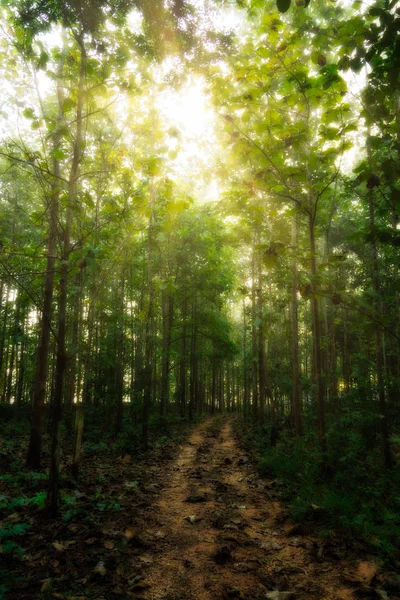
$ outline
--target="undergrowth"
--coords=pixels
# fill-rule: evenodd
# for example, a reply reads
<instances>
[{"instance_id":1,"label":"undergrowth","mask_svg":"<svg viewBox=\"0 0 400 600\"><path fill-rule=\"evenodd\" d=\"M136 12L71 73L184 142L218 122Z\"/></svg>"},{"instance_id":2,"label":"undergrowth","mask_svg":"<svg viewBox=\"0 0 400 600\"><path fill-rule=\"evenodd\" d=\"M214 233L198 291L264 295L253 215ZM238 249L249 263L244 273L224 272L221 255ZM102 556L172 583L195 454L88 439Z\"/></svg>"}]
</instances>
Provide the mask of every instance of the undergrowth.
<instances>
[{"instance_id":1,"label":"undergrowth","mask_svg":"<svg viewBox=\"0 0 400 600\"><path fill-rule=\"evenodd\" d=\"M136 423L132 411L125 407L121 432L116 436L114 423L107 416L108 407L104 406L88 406L85 411L85 415L81 472L78 487L72 477L70 468L73 452L74 424L74 411L67 412L61 427L61 448L60 511L58 523L66 527L73 521L96 527L125 510L128 502L127 497L140 490L143 458L156 462L171 457L186 437L189 424L178 412L170 412L167 426L162 422L158 410L149 415L149 434L148 453L143 450L141 438L141 425ZM29 471L26 466L26 455L29 439L29 424L30 406L13 407L0 405L0 560L6 564L7 569L0 568L0 600L6 597L8 592L20 580L10 568L25 558L30 539L41 523L47 524L45 509L49 471L51 418L50 411L46 409L42 449L42 470L38 472ZM129 471L134 468L137 475L125 481L127 469L123 470L123 465L129 465ZM200 416L195 416L194 421L200 420Z\"/></svg>"},{"instance_id":2,"label":"undergrowth","mask_svg":"<svg viewBox=\"0 0 400 600\"><path fill-rule=\"evenodd\" d=\"M277 479L279 496L290 505L292 519L296 522L314 521L325 534L336 528L344 529L348 535L363 539L386 562L390 563L400 558L400 469L398 465L389 472L383 466L383 459L378 436L371 444L371 431L373 420L371 415L355 412L353 407L351 412L344 409L340 416L327 432L327 452L324 457L320 451L314 423L305 421L303 436L297 440L290 428L283 426L277 436L276 429L268 425L260 428L241 421L241 430L245 432L246 439L258 456L260 472L266 477Z\"/></svg>"}]
</instances>

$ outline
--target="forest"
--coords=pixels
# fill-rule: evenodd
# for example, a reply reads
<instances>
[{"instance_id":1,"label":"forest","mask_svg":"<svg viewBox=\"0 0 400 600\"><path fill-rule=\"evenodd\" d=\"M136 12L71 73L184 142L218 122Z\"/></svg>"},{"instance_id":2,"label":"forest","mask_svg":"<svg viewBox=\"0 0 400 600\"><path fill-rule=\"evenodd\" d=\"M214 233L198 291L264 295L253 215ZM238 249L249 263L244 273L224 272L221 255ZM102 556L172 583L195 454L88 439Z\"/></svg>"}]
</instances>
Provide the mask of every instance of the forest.
<instances>
[{"instance_id":1,"label":"forest","mask_svg":"<svg viewBox=\"0 0 400 600\"><path fill-rule=\"evenodd\" d=\"M0 598L211 600L400 598L400 180L400 4L389 0L0 0L0 565Z\"/></svg>"}]
</instances>

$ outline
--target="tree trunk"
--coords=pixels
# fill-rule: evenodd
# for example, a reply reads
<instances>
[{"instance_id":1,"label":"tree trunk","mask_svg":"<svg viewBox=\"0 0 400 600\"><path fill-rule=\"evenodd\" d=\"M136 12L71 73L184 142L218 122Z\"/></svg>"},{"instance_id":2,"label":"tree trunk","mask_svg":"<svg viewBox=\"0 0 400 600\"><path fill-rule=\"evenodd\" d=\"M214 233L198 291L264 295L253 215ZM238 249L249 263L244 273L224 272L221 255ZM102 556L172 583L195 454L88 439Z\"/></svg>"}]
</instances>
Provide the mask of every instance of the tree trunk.
<instances>
[{"instance_id":1,"label":"tree trunk","mask_svg":"<svg viewBox=\"0 0 400 600\"><path fill-rule=\"evenodd\" d=\"M148 236L148 268L147 272L148 294L148 307L145 328L145 342L143 380L144 385L142 423L142 444L145 450L148 448L148 423L152 391L153 379L152 374L152 356L153 352L152 345L154 302L154 289L152 280L153 274L153 217L153 198L151 198L151 212L149 221Z\"/></svg>"},{"instance_id":2,"label":"tree trunk","mask_svg":"<svg viewBox=\"0 0 400 600\"><path fill-rule=\"evenodd\" d=\"M115 435L117 436L122 432L123 418L123 406L124 384L124 319L125 297L124 289L125 287L125 280L124 275L122 275L120 285L120 300L117 306L116 323L116 338L117 342L116 353L115 376L116 376L115 387L116 399L115 397L116 407L116 422Z\"/></svg>"},{"instance_id":3,"label":"tree trunk","mask_svg":"<svg viewBox=\"0 0 400 600\"><path fill-rule=\"evenodd\" d=\"M267 385L267 374L265 350L265 334L263 314L264 313L263 306L263 289L261 256L259 251L258 253L258 298L257 296L259 326L258 329L258 368L259 390L259 415L260 423L264 425L265 417L265 404Z\"/></svg>"},{"instance_id":4,"label":"tree trunk","mask_svg":"<svg viewBox=\"0 0 400 600\"><path fill-rule=\"evenodd\" d=\"M311 257L311 300L313 327L313 346L314 370L316 385L317 415L318 413L318 434L321 450L324 454L326 450L325 423L325 388L322 367L321 340L321 333L319 307L319 300L317 296L317 286L316 282L317 274L316 249L315 236L315 220L311 213L309 216L309 234Z\"/></svg>"},{"instance_id":5,"label":"tree trunk","mask_svg":"<svg viewBox=\"0 0 400 600\"><path fill-rule=\"evenodd\" d=\"M380 423L382 443L385 467L390 470L393 465L393 460L390 446L388 417L387 413L385 384L384 377L383 354L383 338L381 330L378 326L375 329L375 352L376 364L377 386L377 396L380 415ZM379 277L378 272L378 254L375 239L372 243L372 281L375 294L374 303L375 312L379 311L379 306L381 294ZM369 224L372 232L375 226L375 209L372 189L369 193Z\"/></svg>"},{"instance_id":6,"label":"tree trunk","mask_svg":"<svg viewBox=\"0 0 400 600\"><path fill-rule=\"evenodd\" d=\"M301 413L300 375L299 347L298 332L298 309L297 290L298 286L297 275L297 262L296 258L298 229L298 214L292 216L292 237L291 241L293 253L292 266L291 312L291 343L292 365L293 390L292 393L292 411L293 419L296 435L300 436L302 432Z\"/></svg>"},{"instance_id":7,"label":"tree trunk","mask_svg":"<svg viewBox=\"0 0 400 600\"><path fill-rule=\"evenodd\" d=\"M72 329L71 344L71 353L69 361L68 380L66 398L65 403L67 407L72 407L75 401L77 380L77 357L79 353L79 339L81 316L81 307L83 275L83 268L82 266L77 274L74 286L75 288L73 303ZM80 401L78 397L76 401Z\"/></svg>"},{"instance_id":8,"label":"tree trunk","mask_svg":"<svg viewBox=\"0 0 400 600\"><path fill-rule=\"evenodd\" d=\"M169 381L170 359L171 331L173 324L173 296L168 294L164 289L162 292L162 326L163 330L162 347L161 387L161 418L163 426L167 427L167 417L169 398Z\"/></svg>"},{"instance_id":9,"label":"tree trunk","mask_svg":"<svg viewBox=\"0 0 400 600\"><path fill-rule=\"evenodd\" d=\"M75 438L73 460L72 467L72 471L74 479L78 482L79 473L79 469L81 456L82 440L83 436L84 416L84 407L83 403L79 402L76 404L75 427Z\"/></svg>"},{"instance_id":10,"label":"tree trunk","mask_svg":"<svg viewBox=\"0 0 400 600\"><path fill-rule=\"evenodd\" d=\"M212 372L211 393L211 414L214 415L215 413L216 405L216 401L217 371L216 366L215 359L212 359Z\"/></svg>"},{"instance_id":11,"label":"tree trunk","mask_svg":"<svg viewBox=\"0 0 400 600\"><path fill-rule=\"evenodd\" d=\"M53 415L51 449L51 458L49 480L49 487L46 505L52 516L56 516L58 509L59 465L59 427L61 422L64 379L67 365L66 342L66 323L67 297L69 273L70 237L72 222L72 213L74 204L77 200L77 178L82 154L83 132L83 111L84 89L86 66L86 52L83 39L85 35L76 35L76 40L80 48L80 73L78 87L78 94L76 120L76 133L74 142L73 155L68 184L68 199L63 237L63 245L61 267L58 315L57 340L56 371L53 405Z\"/></svg>"},{"instance_id":12,"label":"tree trunk","mask_svg":"<svg viewBox=\"0 0 400 600\"><path fill-rule=\"evenodd\" d=\"M247 347L247 341L246 320L246 316L245 295L243 295L243 412L245 419L248 415L249 403L249 393L247 371L246 359Z\"/></svg>"},{"instance_id":13,"label":"tree trunk","mask_svg":"<svg viewBox=\"0 0 400 600\"><path fill-rule=\"evenodd\" d=\"M43 413L48 375L50 338L53 309L54 275L56 259L58 231L60 185L60 162L53 156L53 166L54 176L51 186L51 190L47 208L49 212L46 269L43 297L43 307L40 325L39 341L36 354L36 360L35 379L33 391L30 438L27 456L27 467L33 470L39 470L41 465L41 446L43 426ZM58 83L58 121L53 137L54 152L59 149L61 138L60 130L62 126L64 117L62 109L62 96L61 85Z\"/></svg>"},{"instance_id":14,"label":"tree trunk","mask_svg":"<svg viewBox=\"0 0 400 600\"><path fill-rule=\"evenodd\" d=\"M193 302L192 311L192 331L191 336L190 359L191 368L190 369L189 403L189 420L192 421L195 408L196 398L197 372L197 358L196 353L197 341L196 318L196 297Z\"/></svg>"},{"instance_id":15,"label":"tree trunk","mask_svg":"<svg viewBox=\"0 0 400 600\"><path fill-rule=\"evenodd\" d=\"M23 323L22 331L23 339L21 343L19 359L18 371L18 375L16 387L16 405L21 405L24 395L25 376L26 366L25 356L26 354L26 343L25 339L26 321L26 316L24 316Z\"/></svg>"},{"instance_id":16,"label":"tree trunk","mask_svg":"<svg viewBox=\"0 0 400 600\"><path fill-rule=\"evenodd\" d=\"M258 413L258 347L257 349L258 328L256 323L257 315L256 293L255 252L254 245L253 243L252 258L252 291L251 295L252 307L252 417L255 422L257 421Z\"/></svg>"},{"instance_id":17,"label":"tree trunk","mask_svg":"<svg viewBox=\"0 0 400 600\"><path fill-rule=\"evenodd\" d=\"M12 396L13 381L14 367L15 359L17 351L17 334L19 329L19 325L21 306L21 295L18 290L17 294L15 311L14 324L11 339L11 353L9 366L8 371L7 384L6 388L5 401L8 404L10 404ZM14 395L14 403L16 396L16 392Z\"/></svg>"},{"instance_id":18,"label":"tree trunk","mask_svg":"<svg viewBox=\"0 0 400 600\"><path fill-rule=\"evenodd\" d=\"M186 413L186 344L187 326L186 322L187 314L187 298L185 298L183 305L182 319L183 323L182 332L182 336L180 353L178 381L178 396L179 400L180 412L181 416L184 417Z\"/></svg>"}]
</instances>

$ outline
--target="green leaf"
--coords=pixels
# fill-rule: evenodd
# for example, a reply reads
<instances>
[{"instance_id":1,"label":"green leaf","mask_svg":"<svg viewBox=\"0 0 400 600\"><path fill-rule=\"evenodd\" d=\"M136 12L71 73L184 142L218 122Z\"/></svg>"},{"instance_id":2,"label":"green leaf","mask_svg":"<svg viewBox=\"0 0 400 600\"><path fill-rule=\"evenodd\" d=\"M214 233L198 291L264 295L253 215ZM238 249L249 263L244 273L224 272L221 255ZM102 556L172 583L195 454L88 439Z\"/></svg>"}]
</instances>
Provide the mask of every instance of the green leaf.
<instances>
[{"instance_id":1,"label":"green leaf","mask_svg":"<svg viewBox=\"0 0 400 600\"><path fill-rule=\"evenodd\" d=\"M23 112L24 117L28 119L34 119L35 117L35 116L34 112L32 108L27 107L27 108L24 109Z\"/></svg>"},{"instance_id":2,"label":"green leaf","mask_svg":"<svg viewBox=\"0 0 400 600\"><path fill-rule=\"evenodd\" d=\"M267 268L275 266L276 262L277 262L278 256L274 251L268 251L266 252L265 252L263 257L264 259L264 263Z\"/></svg>"},{"instance_id":3,"label":"green leaf","mask_svg":"<svg viewBox=\"0 0 400 600\"><path fill-rule=\"evenodd\" d=\"M277 7L280 12L283 13L287 12L289 9L291 4L291 0L277 0Z\"/></svg>"},{"instance_id":4,"label":"green leaf","mask_svg":"<svg viewBox=\"0 0 400 600\"><path fill-rule=\"evenodd\" d=\"M11 540L7 540L1 547L1 552L4 554L10 554L14 552L18 555L21 556L24 552L22 548L17 544Z\"/></svg>"},{"instance_id":5,"label":"green leaf","mask_svg":"<svg viewBox=\"0 0 400 600\"><path fill-rule=\"evenodd\" d=\"M65 113L72 109L75 105L75 103L71 98L67 98L63 101L62 108L63 112Z\"/></svg>"},{"instance_id":6,"label":"green leaf","mask_svg":"<svg viewBox=\"0 0 400 600\"><path fill-rule=\"evenodd\" d=\"M28 529L32 526L29 524L23 523L21 524L17 524L12 527L11 531L11 535L21 535L25 533L27 529Z\"/></svg>"},{"instance_id":7,"label":"green leaf","mask_svg":"<svg viewBox=\"0 0 400 600\"><path fill-rule=\"evenodd\" d=\"M126 482L126 487L132 488L136 488L138 485L138 481L133 481L131 482Z\"/></svg>"},{"instance_id":8,"label":"green leaf","mask_svg":"<svg viewBox=\"0 0 400 600\"><path fill-rule=\"evenodd\" d=\"M187 200L176 200L176 201L169 203L167 209L169 214L174 213L178 213L182 212L189 207L189 204Z\"/></svg>"},{"instance_id":9,"label":"green leaf","mask_svg":"<svg viewBox=\"0 0 400 600\"><path fill-rule=\"evenodd\" d=\"M64 522L68 522L71 519L72 515L72 511L67 511L64 515L63 520Z\"/></svg>"},{"instance_id":10,"label":"green leaf","mask_svg":"<svg viewBox=\"0 0 400 600\"><path fill-rule=\"evenodd\" d=\"M46 51L42 50L39 59L38 64L38 68L44 69L46 66L49 59L49 55Z\"/></svg>"},{"instance_id":11,"label":"green leaf","mask_svg":"<svg viewBox=\"0 0 400 600\"><path fill-rule=\"evenodd\" d=\"M54 150L53 150L51 154L52 156L55 160L62 160L66 158L66 155L62 150L56 149Z\"/></svg>"}]
</instances>

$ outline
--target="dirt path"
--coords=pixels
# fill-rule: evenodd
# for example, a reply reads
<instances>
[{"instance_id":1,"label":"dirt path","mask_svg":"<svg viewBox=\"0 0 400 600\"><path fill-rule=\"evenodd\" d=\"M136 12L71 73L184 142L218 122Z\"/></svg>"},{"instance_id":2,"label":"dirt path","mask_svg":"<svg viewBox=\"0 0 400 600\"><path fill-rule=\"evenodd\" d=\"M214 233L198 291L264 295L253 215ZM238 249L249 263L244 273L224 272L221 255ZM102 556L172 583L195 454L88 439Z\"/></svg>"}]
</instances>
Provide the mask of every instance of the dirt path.
<instances>
[{"instance_id":1,"label":"dirt path","mask_svg":"<svg viewBox=\"0 0 400 600\"><path fill-rule=\"evenodd\" d=\"M227 598L288 600L289 598L346 600L354 597L354 588L344 582L344 566L339 558L326 559L314 539L296 533L286 519L285 511L276 500L268 498L268 488L240 449L232 433L232 420L227 418L219 421L208 420L198 427L183 446L176 461L166 467L164 475L165 487L149 512L140 535L152 541L139 558L143 566L142 577L133 588L133 594L151 600L221 600ZM375 569L367 562L349 565L347 560L345 572L354 571L359 586L368 586Z\"/></svg>"}]
</instances>

